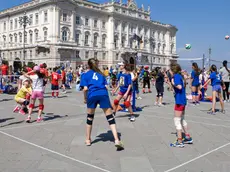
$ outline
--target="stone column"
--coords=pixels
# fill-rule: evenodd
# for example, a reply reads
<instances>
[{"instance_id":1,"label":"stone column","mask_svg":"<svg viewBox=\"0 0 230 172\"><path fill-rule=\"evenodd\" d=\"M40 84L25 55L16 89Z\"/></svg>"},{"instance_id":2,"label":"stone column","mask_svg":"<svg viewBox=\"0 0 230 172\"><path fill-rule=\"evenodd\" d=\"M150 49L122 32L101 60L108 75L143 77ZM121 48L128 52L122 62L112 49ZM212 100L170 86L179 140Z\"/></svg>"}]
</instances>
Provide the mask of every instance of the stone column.
<instances>
[{"instance_id":1,"label":"stone column","mask_svg":"<svg viewBox=\"0 0 230 172\"><path fill-rule=\"evenodd\" d=\"M108 49L108 63L111 63L109 64L113 63L113 59L114 61L113 57L114 43L114 19L111 15L108 20L108 24L107 27L108 25L107 29L108 27L107 37L107 41L108 47L107 45Z\"/></svg>"},{"instance_id":2,"label":"stone column","mask_svg":"<svg viewBox=\"0 0 230 172\"><path fill-rule=\"evenodd\" d=\"M76 12L74 11L72 11L71 20L71 28L70 32L71 32L70 40L71 42L75 42L75 35L76 21Z\"/></svg>"},{"instance_id":3,"label":"stone column","mask_svg":"<svg viewBox=\"0 0 230 172\"><path fill-rule=\"evenodd\" d=\"M127 31L126 29L127 35L127 39L126 37L127 41L126 44L127 42L126 46L129 47L130 46L130 42L129 38L130 40L129 35L130 24L127 23L127 28L126 26Z\"/></svg>"}]
</instances>

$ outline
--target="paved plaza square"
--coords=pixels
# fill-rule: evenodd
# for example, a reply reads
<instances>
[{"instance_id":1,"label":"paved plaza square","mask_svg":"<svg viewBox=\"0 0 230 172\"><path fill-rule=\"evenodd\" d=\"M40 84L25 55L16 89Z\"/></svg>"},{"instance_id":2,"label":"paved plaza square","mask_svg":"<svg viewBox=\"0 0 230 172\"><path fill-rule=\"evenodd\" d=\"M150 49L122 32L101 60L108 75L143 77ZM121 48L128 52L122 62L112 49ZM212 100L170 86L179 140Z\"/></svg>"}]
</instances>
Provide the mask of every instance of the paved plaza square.
<instances>
[{"instance_id":1,"label":"paved plaza square","mask_svg":"<svg viewBox=\"0 0 230 172\"><path fill-rule=\"evenodd\" d=\"M166 92L165 99L166 105L163 107L154 106L155 93L142 95L143 100L137 100L137 106L143 107L143 111L136 113L136 122L132 123L128 120L128 115L122 111L118 113L116 119L119 135L125 146L125 150L121 151L116 151L108 124L104 115L100 109L97 110L95 117L92 136L93 142L91 147L86 147L84 143L85 137L86 108L83 102L83 97L82 92L76 92L74 90L68 90L67 94L62 94L59 99L52 99L48 89L45 100L45 120L40 123L33 122L28 124L24 122L25 116L11 112L15 105L13 98L14 96L0 94L0 172L7 172L104 172L192 172L228 172L230 168L230 104L226 104L226 114L218 113L215 115L208 115L207 110L211 108L211 103L203 103L199 106L187 105L186 118L189 126L189 130L194 141L193 145L187 145L183 148L176 148L170 147L170 143L176 139L173 118L173 112L174 100L171 92ZM37 116L36 111L33 116L34 122Z\"/></svg>"}]
</instances>

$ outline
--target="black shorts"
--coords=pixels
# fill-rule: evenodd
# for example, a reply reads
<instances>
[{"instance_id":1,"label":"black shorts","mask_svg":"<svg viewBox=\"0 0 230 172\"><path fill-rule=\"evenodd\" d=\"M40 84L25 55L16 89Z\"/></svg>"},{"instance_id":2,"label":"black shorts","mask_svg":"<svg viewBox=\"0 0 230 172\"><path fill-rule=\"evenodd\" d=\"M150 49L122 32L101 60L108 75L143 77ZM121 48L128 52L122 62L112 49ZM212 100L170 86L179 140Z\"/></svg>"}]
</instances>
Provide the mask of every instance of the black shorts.
<instances>
[{"instance_id":1,"label":"black shorts","mask_svg":"<svg viewBox=\"0 0 230 172\"><path fill-rule=\"evenodd\" d=\"M46 86L47 82L46 80L43 80L43 86Z\"/></svg>"},{"instance_id":2,"label":"black shorts","mask_svg":"<svg viewBox=\"0 0 230 172\"><path fill-rule=\"evenodd\" d=\"M51 90L59 90L59 87L60 86L56 85L51 84Z\"/></svg>"},{"instance_id":3,"label":"black shorts","mask_svg":"<svg viewBox=\"0 0 230 172\"><path fill-rule=\"evenodd\" d=\"M157 93L164 93L164 86L160 84L156 84L156 89Z\"/></svg>"}]
</instances>

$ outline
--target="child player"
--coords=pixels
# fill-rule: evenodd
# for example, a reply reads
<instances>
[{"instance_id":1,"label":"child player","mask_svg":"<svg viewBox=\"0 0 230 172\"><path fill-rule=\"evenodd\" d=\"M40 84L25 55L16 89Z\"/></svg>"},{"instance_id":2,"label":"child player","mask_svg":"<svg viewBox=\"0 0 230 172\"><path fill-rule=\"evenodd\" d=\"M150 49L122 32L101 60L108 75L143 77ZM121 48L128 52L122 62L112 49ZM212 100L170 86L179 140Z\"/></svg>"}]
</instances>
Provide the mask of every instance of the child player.
<instances>
[{"instance_id":1,"label":"child player","mask_svg":"<svg viewBox=\"0 0 230 172\"><path fill-rule=\"evenodd\" d=\"M181 74L181 68L179 64L171 64L171 71L173 76L172 81L171 81L174 88L175 99L174 118L174 122L176 127L177 133L177 141L171 144L172 147L184 147L184 143L188 143L189 144L193 143L193 141L188 132L188 131L187 123L184 118L185 114L185 109L187 102L186 97L185 84L183 76ZM182 139L182 130L184 131L185 135L185 137L183 141Z\"/></svg>"},{"instance_id":2,"label":"child player","mask_svg":"<svg viewBox=\"0 0 230 172\"><path fill-rule=\"evenodd\" d=\"M125 107L129 110L131 117L130 116L130 121L133 122L135 121L135 117L133 113L132 107L130 101L131 101L132 91L132 82L131 75L126 68L126 67L123 62L118 64L120 67L120 69L122 72L119 77L118 80L118 85L116 89L114 91L115 94L120 87L120 90L115 100L114 101L114 115L115 115L120 101L123 97L124 100L124 103Z\"/></svg>"},{"instance_id":3,"label":"child player","mask_svg":"<svg viewBox=\"0 0 230 172\"><path fill-rule=\"evenodd\" d=\"M59 82L61 79L61 75L56 72L56 68L54 68L52 73L51 76L51 83L52 97L55 98L55 97L58 98L59 94ZM55 94L56 92L56 96Z\"/></svg>"},{"instance_id":4,"label":"child player","mask_svg":"<svg viewBox=\"0 0 230 172\"><path fill-rule=\"evenodd\" d=\"M28 99L27 98L28 94L30 96L32 93L32 89L30 84L30 80L29 79L25 79L23 82L23 85L19 90L15 97L15 100L20 106L17 105L14 110L13 112L18 112L23 115L25 115L28 110L27 107L29 104L30 103Z\"/></svg>"}]
</instances>

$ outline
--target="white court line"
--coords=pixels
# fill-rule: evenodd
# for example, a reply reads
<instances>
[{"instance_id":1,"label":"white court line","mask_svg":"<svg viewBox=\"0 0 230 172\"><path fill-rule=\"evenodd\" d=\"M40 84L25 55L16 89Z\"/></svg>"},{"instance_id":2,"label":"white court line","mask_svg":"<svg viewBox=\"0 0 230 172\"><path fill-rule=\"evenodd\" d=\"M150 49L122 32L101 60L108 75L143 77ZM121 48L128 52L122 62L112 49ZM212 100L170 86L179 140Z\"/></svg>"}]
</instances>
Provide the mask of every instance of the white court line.
<instances>
[{"instance_id":1,"label":"white court line","mask_svg":"<svg viewBox=\"0 0 230 172\"><path fill-rule=\"evenodd\" d=\"M58 155L67 159L77 162L81 164L83 164L90 167L106 172L112 172L105 169L101 168L91 164L81 161L65 155L55 151L49 149L35 144L31 142L25 140L14 136L9 134L2 131L0 131L0 133L7 136L15 139L22 142L30 145L41 149L51 153L54 154Z\"/></svg>"},{"instance_id":2,"label":"white court line","mask_svg":"<svg viewBox=\"0 0 230 172\"><path fill-rule=\"evenodd\" d=\"M201 124L206 125L215 126L219 127L230 128L230 126L221 125L213 124L208 123L200 122L189 120L186 119L186 121L193 123ZM152 116L148 115L144 115L142 114L144 116L152 118L156 118L169 120L173 120L173 118L161 117L162 116L150 115Z\"/></svg>"},{"instance_id":3,"label":"white court line","mask_svg":"<svg viewBox=\"0 0 230 172\"><path fill-rule=\"evenodd\" d=\"M230 145L230 141L229 143L226 143L226 144L219 147L203 154L186 162L179 165L170 169L169 169L164 172L170 172L175 170L190 163L199 159L208 155L221 149L229 145Z\"/></svg>"}]
</instances>

